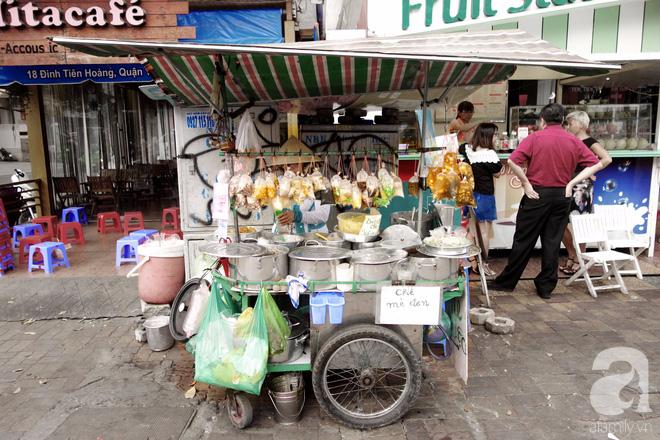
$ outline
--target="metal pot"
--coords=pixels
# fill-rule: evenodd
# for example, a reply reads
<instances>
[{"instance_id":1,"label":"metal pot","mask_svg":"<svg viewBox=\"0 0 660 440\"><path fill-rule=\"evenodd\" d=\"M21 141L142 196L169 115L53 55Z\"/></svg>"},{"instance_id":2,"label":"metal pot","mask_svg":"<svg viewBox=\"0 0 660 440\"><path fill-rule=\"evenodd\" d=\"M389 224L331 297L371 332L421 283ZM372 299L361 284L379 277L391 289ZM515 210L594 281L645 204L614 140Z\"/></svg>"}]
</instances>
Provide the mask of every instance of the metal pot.
<instances>
[{"instance_id":1,"label":"metal pot","mask_svg":"<svg viewBox=\"0 0 660 440\"><path fill-rule=\"evenodd\" d=\"M303 355L305 343L309 336L309 329L305 323L298 317L290 315L285 315L286 318L289 324L291 331L290 336L288 337L286 346L284 352L270 356L268 360L269 363L282 363L295 361Z\"/></svg>"},{"instance_id":2,"label":"metal pot","mask_svg":"<svg viewBox=\"0 0 660 440\"><path fill-rule=\"evenodd\" d=\"M304 235L305 239L304 245L310 246L308 245L319 246L325 246L338 248L351 249L351 244L341 238L338 234L312 233L307 233ZM325 237L325 240L320 237Z\"/></svg>"},{"instance_id":3,"label":"metal pot","mask_svg":"<svg viewBox=\"0 0 660 440\"><path fill-rule=\"evenodd\" d=\"M376 248L380 247L380 246L382 239L383 238L379 237L375 240L370 242L362 242L358 243L352 242L351 245L352 249L354 250L369 249Z\"/></svg>"},{"instance_id":4,"label":"metal pot","mask_svg":"<svg viewBox=\"0 0 660 440\"><path fill-rule=\"evenodd\" d=\"M413 212L411 211L399 211L391 214L390 219L391 224L402 224L408 226L417 232L417 227L419 223L419 212L414 212L414 218L412 218ZM422 225L421 234L421 238L427 237L430 235L430 231L433 227L434 213L423 213L421 221Z\"/></svg>"},{"instance_id":5,"label":"metal pot","mask_svg":"<svg viewBox=\"0 0 660 440\"><path fill-rule=\"evenodd\" d=\"M396 250L378 248L374 249L369 249L354 255L351 259L351 263L354 267L354 281L382 281L391 279L392 273L398 262L406 258L407 252L400 250Z\"/></svg>"},{"instance_id":6,"label":"metal pot","mask_svg":"<svg viewBox=\"0 0 660 440\"><path fill-rule=\"evenodd\" d=\"M410 260L414 265L417 278L418 279L429 281L439 281L454 277L458 271L459 260L439 257L432 257L419 253L410 255Z\"/></svg>"},{"instance_id":7,"label":"metal pot","mask_svg":"<svg viewBox=\"0 0 660 440\"><path fill-rule=\"evenodd\" d=\"M268 238L268 235L262 235L262 238L268 240L270 244L286 246L289 250L292 250L299 246L305 239L303 236L295 234L275 234Z\"/></svg>"},{"instance_id":8,"label":"metal pot","mask_svg":"<svg viewBox=\"0 0 660 440\"><path fill-rule=\"evenodd\" d=\"M290 252L289 255L289 273L294 276L301 274L308 280L321 281L334 280L336 266L350 257L351 251L345 249L341 249L323 246L311 246L309 247L301 247ZM333 285L324 284L321 286L325 289L336 287Z\"/></svg>"},{"instance_id":9,"label":"metal pot","mask_svg":"<svg viewBox=\"0 0 660 440\"><path fill-rule=\"evenodd\" d=\"M250 282L269 281L278 281L284 279L288 274L288 248L284 246L271 245L267 247L268 251L267 254L260 256L251 256L236 258L229 258L229 277L242 281Z\"/></svg>"}]
</instances>

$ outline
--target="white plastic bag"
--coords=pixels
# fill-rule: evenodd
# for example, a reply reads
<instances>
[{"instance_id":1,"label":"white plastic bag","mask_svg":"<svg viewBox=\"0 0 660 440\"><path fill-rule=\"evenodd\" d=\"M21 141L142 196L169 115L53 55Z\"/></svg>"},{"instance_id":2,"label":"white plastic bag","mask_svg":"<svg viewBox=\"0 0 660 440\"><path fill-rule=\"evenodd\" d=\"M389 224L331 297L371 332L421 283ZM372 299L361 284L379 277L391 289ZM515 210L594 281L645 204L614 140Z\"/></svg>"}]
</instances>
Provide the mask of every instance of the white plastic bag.
<instances>
[{"instance_id":1,"label":"white plastic bag","mask_svg":"<svg viewBox=\"0 0 660 440\"><path fill-rule=\"evenodd\" d=\"M242 115L237 131L235 145L238 152L261 152L261 142L249 112L245 111Z\"/></svg>"},{"instance_id":2,"label":"white plastic bag","mask_svg":"<svg viewBox=\"0 0 660 440\"><path fill-rule=\"evenodd\" d=\"M210 295L210 290L208 287L206 282L202 281L199 287L192 293L189 306L189 309L182 325L182 329L185 334L189 338L196 334L199 329L199 327L204 316Z\"/></svg>"}]
</instances>

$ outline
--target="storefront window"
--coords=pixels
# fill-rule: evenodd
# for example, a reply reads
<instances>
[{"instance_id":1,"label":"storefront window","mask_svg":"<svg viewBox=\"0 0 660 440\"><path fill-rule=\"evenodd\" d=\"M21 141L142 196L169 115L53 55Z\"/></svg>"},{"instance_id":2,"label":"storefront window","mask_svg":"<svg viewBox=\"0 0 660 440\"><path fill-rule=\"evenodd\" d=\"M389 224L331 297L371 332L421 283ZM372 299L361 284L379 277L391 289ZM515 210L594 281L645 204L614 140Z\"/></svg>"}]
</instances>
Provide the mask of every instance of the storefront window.
<instances>
[{"instance_id":1,"label":"storefront window","mask_svg":"<svg viewBox=\"0 0 660 440\"><path fill-rule=\"evenodd\" d=\"M79 182L85 182L88 176L98 176L102 170L124 169L137 164L153 164L163 160L171 160L175 155L173 135L171 128L172 110L168 105L151 100L131 86L121 85L87 83L82 85L66 86L47 86L43 88L44 117L52 177L75 176Z\"/></svg>"}]
</instances>

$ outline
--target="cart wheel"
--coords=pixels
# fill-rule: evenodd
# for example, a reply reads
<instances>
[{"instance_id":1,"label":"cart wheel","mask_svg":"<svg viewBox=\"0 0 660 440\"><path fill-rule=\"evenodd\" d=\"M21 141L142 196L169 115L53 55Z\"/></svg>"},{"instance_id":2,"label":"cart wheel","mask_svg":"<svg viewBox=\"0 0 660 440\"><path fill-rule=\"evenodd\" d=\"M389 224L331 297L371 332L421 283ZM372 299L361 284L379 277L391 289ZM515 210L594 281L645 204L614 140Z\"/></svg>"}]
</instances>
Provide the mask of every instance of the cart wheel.
<instances>
[{"instance_id":1,"label":"cart wheel","mask_svg":"<svg viewBox=\"0 0 660 440\"><path fill-rule=\"evenodd\" d=\"M417 397L421 387L422 375L421 359L407 340L395 332L387 328L374 325L355 325L341 330L334 335L320 348L314 363L312 375L313 389L320 406L330 415L347 426L358 429L366 429L380 427L393 423L405 415Z\"/></svg>"},{"instance_id":2,"label":"cart wheel","mask_svg":"<svg viewBox=\"0 0 660 440\"><path fill-rule=\"evenodd\" d=\"M178 341L185 342L189 339L188 338L182 327L188 312L190 302L193 292L200 286L201 278L192 278L181 287L172 305L169 323L170 332L173 338Z\"/></svg>"},{"instance_id":3,"label":"cart wheel","mask_svg":"<svg viewBox=\"0 0 660 440\"><path fill-rule=\"evenodd\" d=\"M227 404L228 415L231 422L237 429L244 429L252 423L253 417L253 410L252 405L246 395L239 393L235 393L228 397L228 406Z\"/></svg>"}]
</instances>

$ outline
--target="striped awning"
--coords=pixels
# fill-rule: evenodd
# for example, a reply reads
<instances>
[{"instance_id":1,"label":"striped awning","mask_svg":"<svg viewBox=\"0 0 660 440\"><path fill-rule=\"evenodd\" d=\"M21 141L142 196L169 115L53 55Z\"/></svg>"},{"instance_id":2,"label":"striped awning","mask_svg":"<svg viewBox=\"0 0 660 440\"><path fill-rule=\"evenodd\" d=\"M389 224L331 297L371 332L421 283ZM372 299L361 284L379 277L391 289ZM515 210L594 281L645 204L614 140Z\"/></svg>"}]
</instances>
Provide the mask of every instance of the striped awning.
<instances>
[{"instance_id":1,"label":"striped awning","mask_svg":"<svg viewBox=\"0 0 660 440\"><path fill-rule=\"evenodd\" d=\"M532 65L567 70L597 72L620 67L590 61L556 48L521 31L509 30L488 32L430 33L400 37L377 38L347 41L328 41L266 45L219 45L86 39L59 37L52 38L58 44L97 56L135 56L148 59L152 74L157 82L189 104L203 104L211 94L214 74L220 65L224 68L228 103L274 101L319 97L355 95L387 91L421 89L424 81L422 69L423 61L429 61L429 87L464 86L492 83L504 80L513 74L517 65Z\"/></svg>"}]
</instances>

